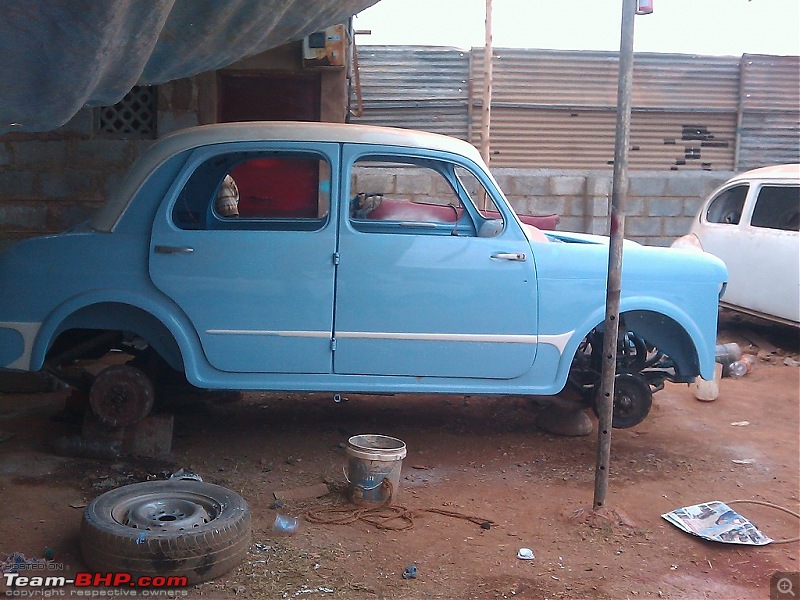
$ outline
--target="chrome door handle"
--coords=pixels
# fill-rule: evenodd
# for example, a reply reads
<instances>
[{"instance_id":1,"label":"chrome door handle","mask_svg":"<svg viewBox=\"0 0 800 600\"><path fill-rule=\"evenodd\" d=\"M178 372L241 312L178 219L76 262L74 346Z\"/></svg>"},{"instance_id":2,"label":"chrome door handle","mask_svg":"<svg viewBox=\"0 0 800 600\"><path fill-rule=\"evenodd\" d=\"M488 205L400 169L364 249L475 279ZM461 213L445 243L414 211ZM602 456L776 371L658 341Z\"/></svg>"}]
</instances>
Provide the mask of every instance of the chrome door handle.
<instances>
[{"instance_id":1,"label":"chrome door handle","mask_svg":"<svg viewBox=\"0 0 800 600\"><path fill-rule=\"evenodd\" d=\"M173 246L155 245L155 253L170 254L186 254L194 252L192 247L181 247Z\"/></svg>"},{"instance_id":2,"label":"chrome door handle","mask_svg":"<svg viewBox=\"0 0 800 600\"><path fill-rule=\"evenodd\" d=\"M522 262L526 260L526 253L501 253L495 253L491 255L491 259L497 259L514 261L518 261Z\"/></svg>"}]
</instances>

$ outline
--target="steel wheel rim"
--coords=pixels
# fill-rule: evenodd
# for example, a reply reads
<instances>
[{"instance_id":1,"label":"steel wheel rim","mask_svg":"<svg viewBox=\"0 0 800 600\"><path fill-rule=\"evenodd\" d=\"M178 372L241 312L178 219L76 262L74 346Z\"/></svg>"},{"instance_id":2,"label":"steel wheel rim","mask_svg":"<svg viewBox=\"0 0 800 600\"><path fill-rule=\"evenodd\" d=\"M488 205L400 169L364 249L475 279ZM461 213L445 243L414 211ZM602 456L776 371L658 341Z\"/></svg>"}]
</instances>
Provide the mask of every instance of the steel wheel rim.
<instances>
[{"instance_id":1,"label":"steel wheel rim","mask_svg":"<svg viewBox=\"0 0 800 600\"><path fill-rule=\"evenodd\" d=\"M125 500L116 505L111 512L112 519L121 525L135 529L159 532L175 532L191 530L211 522L220 516L222 508L219 503L206 496L189 492L178 491L148 494Z\"/></svg>"}]
</instances>

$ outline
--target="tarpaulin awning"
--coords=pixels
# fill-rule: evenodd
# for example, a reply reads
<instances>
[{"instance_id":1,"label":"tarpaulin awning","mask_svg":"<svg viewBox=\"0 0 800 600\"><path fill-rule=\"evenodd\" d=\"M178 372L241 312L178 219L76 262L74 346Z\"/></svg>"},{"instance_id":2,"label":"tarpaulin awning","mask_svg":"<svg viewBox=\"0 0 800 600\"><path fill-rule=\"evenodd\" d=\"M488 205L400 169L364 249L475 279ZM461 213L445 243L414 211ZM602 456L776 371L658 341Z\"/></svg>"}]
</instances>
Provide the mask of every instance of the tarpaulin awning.
<instances>
[{"instance_id":1,"label":"tarpaulin awning","mask_svg":"<svg viewBox=\"0 0 800 600\"><path fill-rule=\"evenodd\" d=\"M5 0L0 6L0 133L11 131L45 131L58 128L70 119L84 106L110 105L117 102L135 85L154 85L224 67L236 61L336 24L346 22L349 17L374 4L379 0Z\"/></svg>"}]
</instances>

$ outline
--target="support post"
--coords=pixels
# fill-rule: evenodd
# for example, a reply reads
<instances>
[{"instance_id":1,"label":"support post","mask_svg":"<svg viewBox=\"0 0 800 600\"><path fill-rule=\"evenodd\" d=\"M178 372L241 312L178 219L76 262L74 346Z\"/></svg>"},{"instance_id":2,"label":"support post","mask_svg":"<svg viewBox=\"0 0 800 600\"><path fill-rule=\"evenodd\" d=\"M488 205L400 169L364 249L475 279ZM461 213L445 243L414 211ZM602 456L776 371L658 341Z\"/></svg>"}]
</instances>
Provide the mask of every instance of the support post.
<instances>
[{"instance_id":1,"label":"support post","mask_svg":"<svg viewBox=\"0 0 800 600\"><path fill-rule=\"evenodd\" d=\"M482 110L481 129L481 154L485 163L489 166L490 158L490 125L492 93L492 57L493 53L492 42L492 0L486 0L485 17L484 73L483 80Z\"/></svg>"},{"instance_id":2,"label":"support post","mask_svg":"<svg viewBox=\"0 0 800 600\"><path fill-rule=\"evenodd\" d=\"M634 18L637 8L637 0L623 0L621 24L615 145L610 223L610 236L602 369L600 393L596 400L599 418L596 467L593 509L597 510L605 506L608 488L614 390L619 322L622 258L625 218L625 202L628 184L627 172L631 114L631 94L633 67Z\"/></svg>"}]
</instances>

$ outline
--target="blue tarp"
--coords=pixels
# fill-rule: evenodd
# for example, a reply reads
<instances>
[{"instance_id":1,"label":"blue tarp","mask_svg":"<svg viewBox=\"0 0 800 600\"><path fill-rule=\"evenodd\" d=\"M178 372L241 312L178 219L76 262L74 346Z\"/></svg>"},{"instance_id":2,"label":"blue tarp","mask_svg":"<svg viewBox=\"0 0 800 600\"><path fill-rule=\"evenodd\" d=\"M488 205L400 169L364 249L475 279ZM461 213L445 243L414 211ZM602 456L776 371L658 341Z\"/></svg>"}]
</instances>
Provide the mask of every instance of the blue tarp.
<instances>
[{"instance_id":1,"label":"blue tarp","mask_svg":"<svg viewBox=\"0 0 800 600\"><path fill-rule=\"evenodd\" d=\"M153 85L224 67L240 59L302 37L320 29L342 22L379 0L3 0L0 6L0 133L11 131L46 131L58 128L70 119L84 106L110 105L117 102L136 84Z\"/></svg>"}]
</instances>

